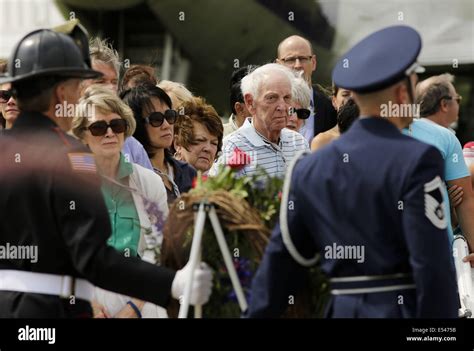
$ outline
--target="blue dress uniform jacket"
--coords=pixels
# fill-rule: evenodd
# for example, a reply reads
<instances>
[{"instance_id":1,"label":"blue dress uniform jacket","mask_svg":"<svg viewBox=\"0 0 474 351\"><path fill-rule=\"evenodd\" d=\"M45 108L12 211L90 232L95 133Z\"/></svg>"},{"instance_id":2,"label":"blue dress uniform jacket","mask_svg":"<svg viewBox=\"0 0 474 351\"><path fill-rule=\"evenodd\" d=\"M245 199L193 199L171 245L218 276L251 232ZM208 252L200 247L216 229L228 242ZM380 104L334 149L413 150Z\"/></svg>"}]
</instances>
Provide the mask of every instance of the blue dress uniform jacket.
<instances>
[{"instance_id":1,"label":"blue dress uniform jacket","mask_svg":"<svg viewBox=\"0 0 474 351\"><path fill-rule=\"evenodd\" d=\"M401 134L395 126L381 118L364 118L355 122L348 132L339 139L321 150L302 159L296 164L291 181L288 208L288 225L292 240L300 253L309 258L319 251L321 268L328 278L389 275L403 273L411 276L416 289L401 289L397 291L332 295L326 310L326 317L341 318L453 318L457 317L458 301L454 267L450 252L446 227L446 220L442 211L442 195L438 186L443 178L443 162L439 152L433 147ZM283 243L280 227L276 226L252 285L252 297L247 316L253 317L278 317L288 305L289 296L294 296L302 286L306 269L294 260ZM356 257L340 257L334 247L357 247L363 254Z\"/></svg>"},{"instance_id":2,"label":"blue dress uniform jacket","mask_svg":"<svg viewBox=\"0 0 474 351\"><path fill-rule=\"evenodd\" d=\"M126 295L133 296L164 306L169 302L174 272L165 268L155 266L133 257L124 257L106 243L111 233L109 218L100 190L100 183L90 151L77 140L63 133L51 120L39 113L21 113L12 130L0 135L0 185L0 210L2 218L0 222L0 245L38 245L37 263L26 259L0 259L0 269L15 270L63 275L86 279L96 286ZM92 315L89 302L77 299L74 305L59 296L5 291L0 291L0 318L31 318L86 317ZM93 163L87 161L88 156Z\"/></svg>"}]
</instances>

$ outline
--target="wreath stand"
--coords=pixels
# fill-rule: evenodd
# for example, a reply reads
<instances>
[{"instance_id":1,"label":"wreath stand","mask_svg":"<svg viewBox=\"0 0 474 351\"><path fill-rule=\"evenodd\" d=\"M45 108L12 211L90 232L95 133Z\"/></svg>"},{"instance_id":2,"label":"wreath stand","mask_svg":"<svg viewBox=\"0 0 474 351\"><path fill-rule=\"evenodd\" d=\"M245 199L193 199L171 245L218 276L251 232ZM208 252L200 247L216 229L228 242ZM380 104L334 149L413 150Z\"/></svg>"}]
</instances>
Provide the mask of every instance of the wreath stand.
<instances>
[{"instance_id":1,"label":"wreath stand","mask_svg":"<svg viewBox=\"0 0 474 351\"><path fill-rule=\"evenodd\" d=\"M242 313L247 310L248 305L230 253L219 219L216 212L216 205L205 200L202 200L198 203L193 203L193 211L195 212L194 229L194 233L192 241L189 261L191 274L185 285L184 293L179 310L178 318L187 318L190 302L191 289L194 277L194 273L201 260L201 247L202 239L206 218L209 217L217 241L228 272ZM196 305L194 309L195 318L202 318L202 305Z\"/></svg>"}]
</instances>

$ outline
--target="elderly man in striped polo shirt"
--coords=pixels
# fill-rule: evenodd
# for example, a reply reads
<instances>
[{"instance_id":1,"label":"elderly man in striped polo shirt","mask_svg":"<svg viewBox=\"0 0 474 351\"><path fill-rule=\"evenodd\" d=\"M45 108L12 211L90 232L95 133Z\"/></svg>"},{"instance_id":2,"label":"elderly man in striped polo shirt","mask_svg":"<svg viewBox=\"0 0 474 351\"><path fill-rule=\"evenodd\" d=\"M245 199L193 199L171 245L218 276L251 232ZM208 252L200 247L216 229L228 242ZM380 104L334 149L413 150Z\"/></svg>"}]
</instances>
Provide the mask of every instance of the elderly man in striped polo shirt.
<instances>
[{"instance_id":1,"label":"elderly man in striped polo shirt","mask_svg":"<svg viewBox=\"0 0 474 351\"><path fill-rule=\"evenodd\" d=\"M242 127L224 139L223 153L211 171L211 175L215 175L219 169L218 165L227 162L232 156L236 147L250 156L250 162L238 172L242 175L248 175L256 172L257 167L261 167L271 176L277 176L284 177L288 165L297 153L302 150L309 150L308 144L304 137L296 132L285 128L287 124L292 101L292 92L295 78L295 74L289 69L277 64L272 63L261 66L243 78L241 84L242 92L246 106L252 116L245 121Z\"/></svg>"}]
</instances>

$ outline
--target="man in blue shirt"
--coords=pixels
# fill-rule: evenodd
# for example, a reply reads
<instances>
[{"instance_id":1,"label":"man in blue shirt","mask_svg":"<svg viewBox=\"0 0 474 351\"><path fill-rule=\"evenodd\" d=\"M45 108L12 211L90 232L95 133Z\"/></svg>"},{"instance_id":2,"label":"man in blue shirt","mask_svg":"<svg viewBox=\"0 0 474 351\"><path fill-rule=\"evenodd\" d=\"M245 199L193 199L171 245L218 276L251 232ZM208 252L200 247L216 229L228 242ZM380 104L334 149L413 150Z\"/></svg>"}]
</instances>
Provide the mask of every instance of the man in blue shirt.
<instances>
[{"instance_id":1,"label":"man in blue shirt","mask_svg":"<svg viewBox=\"0 0 474 351\"><path fill-rule=\"evenodd\" d=\"M465 164L461 145L449 126L458 120L460 98L453 84L454 78L450 73L431 77L419 83L416 88L416 100L420 107L420 115L422 119L411 125L413 137L437 147L442 154L445 164L445 179L450 189L462 189L462 202L454 209L461 229L469 244L471 252L474 247L474 195L469 171ZM447 228L452 236L451 224ZM410 129L403 132L410 134Z\"/></svg>"},{"instance_id":2,"label":"man in blue shirt","mask_svg":"<svg viewBox=\"0 0 474 351\"><path fill-rule=\"evenodd\" d=\"M445 180L449 186L455 185L462 186L466 194L472 193L472 186L470 182L470 174L465 163L461 146L455 135L447 129L438 125L426 118L415 119L411 125L403 130L404 134L409 135L419 140L434 146L439 150L443 158L444 162ZM461 228L467 233L473 233L474 217L474 212L470 212L470 216L467 215L472 207L471 201L472 197L468 196L463 196L463 200L460 205L456 208L456 212L461 220ZM448 218L448 233L451 244L453 239L453 233L449 211L445 211ZM449 197L445 188L442 192L448 205Z\"/></svg>"}]
</instances>

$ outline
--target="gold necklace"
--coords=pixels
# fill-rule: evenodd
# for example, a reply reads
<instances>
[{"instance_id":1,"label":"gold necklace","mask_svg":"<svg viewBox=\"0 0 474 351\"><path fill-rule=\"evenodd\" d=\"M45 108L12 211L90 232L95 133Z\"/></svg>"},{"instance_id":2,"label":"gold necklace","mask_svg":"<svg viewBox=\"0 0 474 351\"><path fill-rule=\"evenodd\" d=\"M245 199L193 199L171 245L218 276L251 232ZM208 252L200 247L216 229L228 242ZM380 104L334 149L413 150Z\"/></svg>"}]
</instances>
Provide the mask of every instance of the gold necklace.
<instances>
[{"instance_id":1,"label":"gold necklace","mask_svg":"<svg viewBox=\"0 0 474 351\"><path fill-rule=\"evenodd\" d=\"M166 161L164 161L164 166L165 170L164 171L158 167L154 159L151 159L152 166L156 169L159 170L160 173L167 175L169 174L169 172Z\"/></svg>"}]
</instances>

